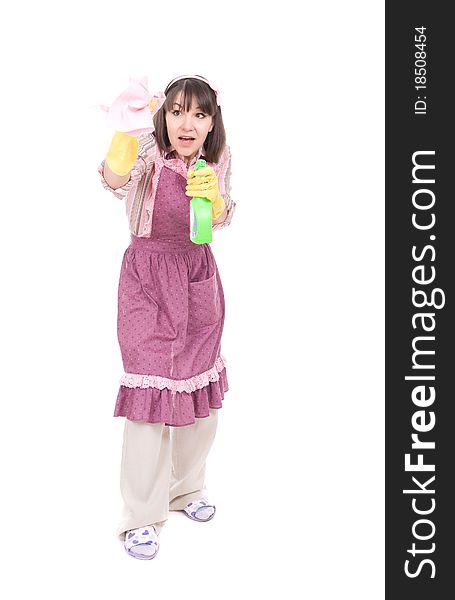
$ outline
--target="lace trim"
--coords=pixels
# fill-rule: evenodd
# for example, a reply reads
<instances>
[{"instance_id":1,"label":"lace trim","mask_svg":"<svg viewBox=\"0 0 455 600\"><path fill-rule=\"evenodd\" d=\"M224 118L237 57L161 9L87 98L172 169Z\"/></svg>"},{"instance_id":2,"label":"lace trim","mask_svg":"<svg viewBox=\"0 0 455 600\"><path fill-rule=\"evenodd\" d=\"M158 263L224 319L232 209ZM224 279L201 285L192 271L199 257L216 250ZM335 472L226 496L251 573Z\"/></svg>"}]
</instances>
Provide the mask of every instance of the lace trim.
<instances>
[{"instance_id":1,"label":"lace trim","mask_svg":"<svg viewBox=\"0 0 455 600\"><path fill-rule=\"evenodd\" d=\"M190 393L206 386L211 382L218 381L220 377L219 373L225 368L226 359L220 355L215 362L214 367L205 372L188 379L180 380L175 380L159 376L127 373L123 375L120 381L120 385L131 388L144 388L153 387L161 390L167 388L174 392L185 392Z\"/></svg>"}]
</instances>

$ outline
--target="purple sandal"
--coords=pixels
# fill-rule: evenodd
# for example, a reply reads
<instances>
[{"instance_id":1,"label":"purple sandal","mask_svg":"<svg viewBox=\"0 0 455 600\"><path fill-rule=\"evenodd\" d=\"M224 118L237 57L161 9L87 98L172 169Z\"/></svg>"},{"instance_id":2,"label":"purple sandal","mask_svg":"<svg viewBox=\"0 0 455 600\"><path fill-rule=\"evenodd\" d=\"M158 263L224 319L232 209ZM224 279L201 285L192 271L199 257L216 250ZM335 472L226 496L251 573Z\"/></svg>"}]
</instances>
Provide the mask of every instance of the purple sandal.
<instances>
[{"instance_id":1,"label":"purple sandal","mask_svg":"<svg viewBox=\"0 0 455 600\"><path fill-rule=\"evenodd\" d=\"M188 517L196 521L203 522L211 520L214 516L216 511L216 507L208 503L208 501L204 499L189 502L183 510Z\"/></svg>"},{"instance_id":2,"label":"purple sandal","mask_svg":"<svg viewBox=\"0 0 455 600\"><path fill-rule=\"evenodd\" d=\"M125 549L129 555L139 559L151 559L155 557L159 548L159 539L154 525L150 525L127 531L126 530L124 544Z\"/></svg>"}]
</instances>

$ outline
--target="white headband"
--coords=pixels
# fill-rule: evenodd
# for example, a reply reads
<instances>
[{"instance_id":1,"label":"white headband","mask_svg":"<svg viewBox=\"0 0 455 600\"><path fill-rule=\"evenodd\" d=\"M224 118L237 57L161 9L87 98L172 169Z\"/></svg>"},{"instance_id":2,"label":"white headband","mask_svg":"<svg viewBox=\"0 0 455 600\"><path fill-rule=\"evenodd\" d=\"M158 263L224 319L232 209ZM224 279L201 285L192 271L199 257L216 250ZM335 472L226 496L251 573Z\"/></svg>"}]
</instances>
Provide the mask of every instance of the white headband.
<instances>
[{"instance_id":1,"label":"white headband","mask_svg":"<svg viewBox=\"0 0 455 600\"><path fill-rule=\"evenodd\" d=\"M219 89L213 81L212 82L203 77L199 75L182 75L175 78L167 85L164 93L166 93L173 84L179 80L188 78L197 79L204 82L209 85L210 88L215 92L217 103L220 107L221 102L220 99L220 94Z\"/></svg>"}]
</instances>

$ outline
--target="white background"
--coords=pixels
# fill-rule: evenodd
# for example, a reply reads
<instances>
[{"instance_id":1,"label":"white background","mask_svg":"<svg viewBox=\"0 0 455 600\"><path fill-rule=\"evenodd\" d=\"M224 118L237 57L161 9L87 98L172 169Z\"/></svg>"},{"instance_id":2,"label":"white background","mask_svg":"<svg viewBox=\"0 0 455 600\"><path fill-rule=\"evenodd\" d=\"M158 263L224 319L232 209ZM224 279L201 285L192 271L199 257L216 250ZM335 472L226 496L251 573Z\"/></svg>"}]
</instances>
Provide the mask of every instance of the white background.
<instances>
[{"instance_id":1,"label":"white background","mask_svg":"<svg viewBox=\"0 0 455 600\"><path fill-rule=\"evenodd\" d=\"M253 597L378 599L383 597L383 377L384 11L383 2L244 2L238 6L225 2L93 2L86 6L46 1L6 9L1 45L3 72L1 123L2 207L2 380L2 583L11 585L7 598L109 598L158 597L203 600ZM202 524L172 512L162 532L160 554L150 562L129 558L114 534L121 507L119 480L123 419L112 417L123 367L116 333L117 289L122 257L130 238L123 203L103 189L96 170L113 136L96 104L108 104L128 85L129 77L147 75L151 92L162 90L173 77L192 72L213 79L221 88L225 126L232 153L232 195L238 207L230 227L214 233L213 248L223 283L227 307L222 352L227 360L229 385L220 414L218 433L207 464L207 490L218 511L215 520Z\"/></svg>"}]
</instances>

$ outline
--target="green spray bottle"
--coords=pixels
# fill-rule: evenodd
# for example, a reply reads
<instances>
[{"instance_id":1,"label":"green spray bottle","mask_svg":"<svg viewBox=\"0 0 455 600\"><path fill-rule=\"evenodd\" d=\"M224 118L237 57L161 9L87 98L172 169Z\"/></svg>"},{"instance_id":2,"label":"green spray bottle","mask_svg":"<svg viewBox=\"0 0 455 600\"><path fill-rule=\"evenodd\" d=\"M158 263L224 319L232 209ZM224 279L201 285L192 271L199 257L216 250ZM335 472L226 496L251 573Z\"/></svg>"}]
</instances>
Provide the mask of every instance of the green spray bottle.
<instances>
[{"instance_id":1,"label":"green spray bottle","mask_svg":"<svg viewBox=\"0 0 455 600\"><path fill-rule=\"evenodd\" d=\"M193 197L190 202L190 240L195 243L200 244L212 242L212 204L209 199L201 197ZM206 167L206 161L203 159L198 159L194 167L194 171Z\"/></svg>"}]
</instances>

